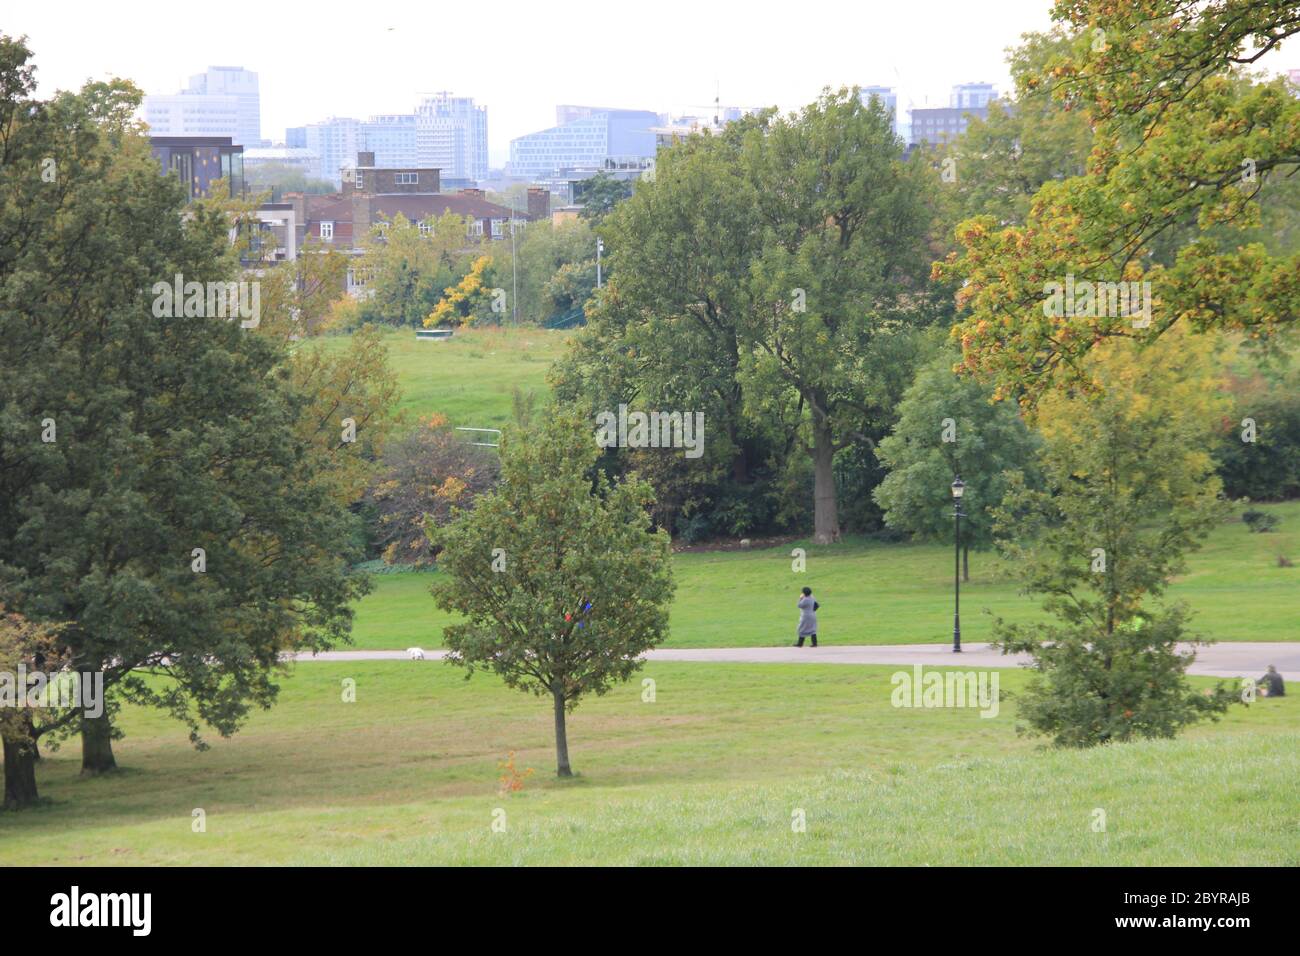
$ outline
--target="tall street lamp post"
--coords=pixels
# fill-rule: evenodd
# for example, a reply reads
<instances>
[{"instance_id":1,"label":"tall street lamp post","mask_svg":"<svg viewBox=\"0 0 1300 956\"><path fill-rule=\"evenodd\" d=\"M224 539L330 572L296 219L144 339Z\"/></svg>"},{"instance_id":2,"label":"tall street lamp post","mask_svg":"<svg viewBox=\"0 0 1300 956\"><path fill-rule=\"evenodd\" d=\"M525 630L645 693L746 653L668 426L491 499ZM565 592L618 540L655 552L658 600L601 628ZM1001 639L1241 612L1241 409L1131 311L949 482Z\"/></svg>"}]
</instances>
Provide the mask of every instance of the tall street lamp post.
<instances>
[{"instance_id":1,"label":"tall street lamp post","mask_svg":"<svg viewBox=\"0 0 1300 956\"><path fill-rule=\"evenodd\" d=\"M961 653L961 639L959 609L960 605L960 556L961 552L960 531L960 520L964 515L961 510L961 502L965 486L959 475L950 486L954 503L955 539L954 593L954 612L953 653Z\"/></svg>"}]
</instances>

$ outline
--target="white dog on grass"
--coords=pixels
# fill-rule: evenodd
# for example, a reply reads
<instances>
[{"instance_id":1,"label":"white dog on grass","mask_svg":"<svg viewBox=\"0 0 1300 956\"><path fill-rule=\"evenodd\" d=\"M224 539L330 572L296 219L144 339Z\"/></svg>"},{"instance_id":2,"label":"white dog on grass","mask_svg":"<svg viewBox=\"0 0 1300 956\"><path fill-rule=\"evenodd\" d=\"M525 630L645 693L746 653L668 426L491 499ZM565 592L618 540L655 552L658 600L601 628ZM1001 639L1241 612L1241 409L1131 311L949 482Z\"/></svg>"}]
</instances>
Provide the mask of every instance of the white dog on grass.
<instances>
[{"instance_id":1,"label":"white dog on grass","mask_svg":"<svg viewBox=\"0 0 1300 956\"><path fill-rule=\"evenodd\" d=\"M412 647L407 649L408 658L412 660L424 660L425 656L424 651L418 647Z\"/></svg>"}]
</instances>

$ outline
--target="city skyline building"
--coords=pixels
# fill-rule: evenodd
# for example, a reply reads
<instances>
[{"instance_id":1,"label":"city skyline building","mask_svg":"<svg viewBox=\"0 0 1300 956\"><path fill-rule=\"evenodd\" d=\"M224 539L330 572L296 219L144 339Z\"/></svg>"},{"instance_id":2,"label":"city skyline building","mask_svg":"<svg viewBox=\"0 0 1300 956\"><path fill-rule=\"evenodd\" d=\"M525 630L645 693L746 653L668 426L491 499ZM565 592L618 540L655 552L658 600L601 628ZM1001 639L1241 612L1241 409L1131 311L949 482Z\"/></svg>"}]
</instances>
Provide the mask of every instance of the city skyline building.
<instances>
[{"instance_id":1,"label":"city skyline building","mask_svg":"<svg viewBox=\"0 0 1300 956\"><path fill-rule=\"evenodd\" d=\"M259 82L257 73L235 66L210 66L205 72L190 75L188 87L175 94L145 95L141 108L142 115L153 136L174 137L180 136L219 137L230 136L235 144L253 147L264 145L261 135Z\"/></svg>"},{"instance_id":2,"label":"city skyline building","mask_svg":"<svg viewBox=\"0 0 1300 956\"><path fill-rule=\"evenodd\" d=\"M472 97L454 96L449 92L443 91L423 99L416 108L415 117L416 155L420 166L440 168L446 178L477 181L486 177L488 172L487 108L476 104Z\"/></svg>"},{"instance_id":3,"label":"city skyline building","mask_svg":"<svg viewBox=\"0 0 1300 956\"><path fill-rule=\"evenodd\" d=\"M510 158L507 169L510 176L536 178L548 176L561 170L598 170L606 168L634 167L654 157L656 149L655 129L661 125L659 114L646 110L590 108L590 113L572 121L512 139L510 145ZM568 111L581 108L563 107Z\"/></svg>"}]
</instances>

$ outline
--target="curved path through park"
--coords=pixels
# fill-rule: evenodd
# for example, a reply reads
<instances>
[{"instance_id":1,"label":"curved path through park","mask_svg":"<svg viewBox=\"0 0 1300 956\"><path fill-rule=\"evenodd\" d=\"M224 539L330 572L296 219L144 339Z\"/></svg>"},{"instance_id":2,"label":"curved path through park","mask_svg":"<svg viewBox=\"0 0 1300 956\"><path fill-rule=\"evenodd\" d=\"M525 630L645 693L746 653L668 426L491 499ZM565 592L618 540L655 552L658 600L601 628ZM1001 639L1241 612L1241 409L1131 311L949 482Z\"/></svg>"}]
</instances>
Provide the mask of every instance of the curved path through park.
<instances>
[{"instance_id":1,"label":"curved path through park","mask_svg":"<svg viewBox=\"0 0 1300 956\"><path fill-rule=\"evenodd\" d=\"M963 654L954 654L948 644L863 645L855 646L822 645L818 647L694 648L659 648L645 654L649 661L724 663L804 663L892 665L907 667L915 665L973 668L1015 667L1026 663L1027 658L1020 655L1002 656L986 643L963 644ZM1207 676L1259 678L1272 663L1287 681L1300 681L1300 642L1231 642L1198 648L1196 659L1188 669L1188 673ZM293 655L296 661L371 661L408 659L406 650L343 650ZM446 657L446 650L423 650L426 662Z\"/></svg>"}]
</instances>

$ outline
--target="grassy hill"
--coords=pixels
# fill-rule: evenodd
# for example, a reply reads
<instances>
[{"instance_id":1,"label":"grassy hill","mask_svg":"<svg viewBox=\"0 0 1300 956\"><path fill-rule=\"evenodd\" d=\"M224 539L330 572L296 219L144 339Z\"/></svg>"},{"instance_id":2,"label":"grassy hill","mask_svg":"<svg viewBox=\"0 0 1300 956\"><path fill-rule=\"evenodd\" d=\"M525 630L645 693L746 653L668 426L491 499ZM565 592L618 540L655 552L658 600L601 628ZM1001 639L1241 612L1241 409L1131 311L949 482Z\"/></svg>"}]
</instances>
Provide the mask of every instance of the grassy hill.
<instances>
[{"instance_id":1,"label":"grassy hill","mask_svg":"<svg viewBox=\"0 0 1300 956\"><path fill-rule=\"evenodd\" d=\"M453 425L473 427L500 427L510 419L513 388L536 392L542 402L548 389L545 379L548 368L562 353L569 333L537 329L511 330L488 327L459 331L449 340L418 340L413 329L390 330L383 334L392 367L397 372L402 393L399 409L420 417L436 412L447 416ZM327 347L342 348L343 338L327 340Z\"/></svg>"},{"instance_id":2,"label":"grassy hill","mask_svg":"<svg viewBox=\"0 0 1300 956\"><path fill-rule=\"evenodd\" d=\"M44 758L38 770L45 806L0 817L0 865L67 864L561 864L798 863L1156 865L1300 864L1295 783L1300 770L1300 700L1292 696L1235 708L1221 723L1196 727L1181 739L1070 752L1047 752L1015 731L1014 700L990 720L966 709L898 709L890 705L892 668L813 665L648 664L641 676L656 680L655 702L643 702L639 678L579 707L570 723L575 779L556 780L547 703L436 662L300 663L271 711L256 713L242 732L200 754L188 746L183 726L159 714L125 706L121 720L128 737L114 746L124 770L110 777L81 779L76 745ZM519 769L537 768L520 794L500 795L498 763L513 749ZM356 703L340 702L343 679L356 680ZM1002 672L1002 691L1021 685L1023 673ZM807 833L791 832L793 811L806 813ZM194 809L206 814L206 833L191 832ZM506 812L506 833L489 828L498 807ZM1107 813L1106 833L1091 830L1096 808Z\"/></svg>"},{"instance_id":3,"label":"grassy hill","mask_svg":"<svg viewBox=\"0 0 1300 956\"><path fill-rule=\"evenodd\" d=\"M811 586L823 607L819 615L823 641L842 644L941 643L952 640L952 551L947 545L877 543L858 539L824 548L803 540L784 547L744 551L680 553L673 558L678 589L672 609L670 647L770 646L791 643L798 614L794 607L801 586ZM1237 518L1215 530L1201 550L1190 557L1189 572L1170 589L1169 598L1187 601L1196 614L1192 625L1205 635L1224 641L1300 641L1300 502L1260 506L1282 518L1276 533L1252 534ZM376 576L376 590L358 604L354 632L357 647L381 649L441 646L441 630L452 618L437 609L428 593L434 575L403 573ZM1016 621L1037 615L1038 601L1020 595L1000 562L993 555L971 555L972 581L962 586L963 638L969 641L988 641L993 613ZM790 551L796 545L807 550L807 572L792 573ZM1290 556L1296 567L1278 567L1278 554Z\"/></svg>"}]
</instances>

